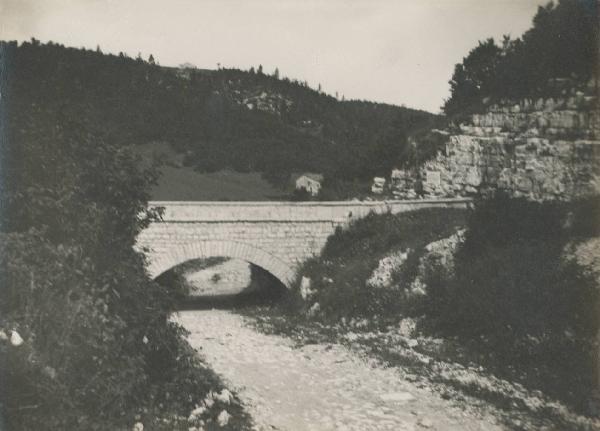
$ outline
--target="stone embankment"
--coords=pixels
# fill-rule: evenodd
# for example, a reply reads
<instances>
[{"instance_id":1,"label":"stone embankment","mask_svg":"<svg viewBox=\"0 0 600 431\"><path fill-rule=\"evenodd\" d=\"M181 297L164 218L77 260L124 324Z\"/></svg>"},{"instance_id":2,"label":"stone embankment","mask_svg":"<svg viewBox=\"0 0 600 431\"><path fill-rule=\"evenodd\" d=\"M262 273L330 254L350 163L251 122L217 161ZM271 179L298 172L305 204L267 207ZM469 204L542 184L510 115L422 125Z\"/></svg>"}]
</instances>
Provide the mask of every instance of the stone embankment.
<instances>
[{"instance_id":1,"label":"stone embankment","mask_svg":"<svg viewBox=\"0 0 600 431\"><path fill-rule=\"evenodd\" d=\"M418 430L422 429L453 430L501 430L492 417L479 417L472 413L468 413L430 391L405 380L400 369L385 368L369 363L339 344L312 344L297 348L290 339L260 333L248 327L246 318L223 310L181 312L175 319L190 331L189 341L202 354L213 369L228 381L238 394L255 420L258 430L394 430Z\"/></svg>"}]
</instances>

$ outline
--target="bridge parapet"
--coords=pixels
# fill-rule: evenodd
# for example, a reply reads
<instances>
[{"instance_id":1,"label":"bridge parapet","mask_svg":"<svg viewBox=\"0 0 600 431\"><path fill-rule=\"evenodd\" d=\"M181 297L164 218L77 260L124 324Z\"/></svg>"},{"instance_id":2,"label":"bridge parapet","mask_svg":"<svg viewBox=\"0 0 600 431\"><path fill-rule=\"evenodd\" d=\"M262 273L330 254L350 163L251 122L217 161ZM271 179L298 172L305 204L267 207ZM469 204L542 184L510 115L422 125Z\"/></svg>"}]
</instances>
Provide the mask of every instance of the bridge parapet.
<instances>
[{"instance_id":1,"label":"bridge parapet","mask_svg":"<svg viewBox=\"0 0 600 431\"><path fill-rule=\"evenodd\" d=\"M379 214L389 212L393 214L418 209L436 207L455 208L464 208L470 204L471 200L464 198L457 199L366 201L334 201L312 202L272 202L268 201L252 202L182 201L149 201L149 207L164 207L163 222L288 222L305 222L330 221L338 223L344 223L364 217L372 212Z\"/></svg>"}]
</instances>

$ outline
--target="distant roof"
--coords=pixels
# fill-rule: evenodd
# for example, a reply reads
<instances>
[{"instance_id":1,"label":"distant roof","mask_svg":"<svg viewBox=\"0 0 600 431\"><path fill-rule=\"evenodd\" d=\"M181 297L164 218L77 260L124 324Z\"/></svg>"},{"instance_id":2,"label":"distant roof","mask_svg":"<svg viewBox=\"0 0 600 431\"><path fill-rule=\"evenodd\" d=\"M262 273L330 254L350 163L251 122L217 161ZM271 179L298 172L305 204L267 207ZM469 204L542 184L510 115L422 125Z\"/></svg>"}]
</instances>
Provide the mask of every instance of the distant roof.
<instances>
[{"instance_id":1,"label":"distant roof","mask_svg":"<svg viewBox=\"0 0 600 431\"><path fill-rule=\"evenodd\" d=\"M299 175L298 179L302 177L307 177L313 180L320 182L322 182L324 177L323 176L322 174L312 173L303 173Z\"/></svg>"}]
</instances>

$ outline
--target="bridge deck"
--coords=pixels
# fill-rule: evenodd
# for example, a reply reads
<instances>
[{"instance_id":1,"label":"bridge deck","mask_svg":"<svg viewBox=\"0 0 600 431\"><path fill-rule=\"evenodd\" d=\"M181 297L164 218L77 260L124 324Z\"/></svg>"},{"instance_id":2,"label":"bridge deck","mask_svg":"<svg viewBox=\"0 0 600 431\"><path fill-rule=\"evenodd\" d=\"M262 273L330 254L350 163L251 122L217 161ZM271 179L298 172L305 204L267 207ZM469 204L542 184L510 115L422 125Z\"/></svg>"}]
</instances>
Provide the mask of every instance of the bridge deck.
<instances>
[{"instance_id":1,"label":"bridge deck","mask_svg":"<svg viewBox=\"0 0 600 431\"><path fill-rule=\"evenodd\" d=\"M471 203L471 199L463 198L452 199L395 200L383 201L326 201L296 202L266 201L255 202L187 201L153 201L148 203L150 207L164 207L163 222L228 222L243 221L248 222L285 221L331 221L341 223L364 217L370 212L381 213L390 212L394 214L407 211L425 208L465 208Z\"/></svg>"}]
</instances>

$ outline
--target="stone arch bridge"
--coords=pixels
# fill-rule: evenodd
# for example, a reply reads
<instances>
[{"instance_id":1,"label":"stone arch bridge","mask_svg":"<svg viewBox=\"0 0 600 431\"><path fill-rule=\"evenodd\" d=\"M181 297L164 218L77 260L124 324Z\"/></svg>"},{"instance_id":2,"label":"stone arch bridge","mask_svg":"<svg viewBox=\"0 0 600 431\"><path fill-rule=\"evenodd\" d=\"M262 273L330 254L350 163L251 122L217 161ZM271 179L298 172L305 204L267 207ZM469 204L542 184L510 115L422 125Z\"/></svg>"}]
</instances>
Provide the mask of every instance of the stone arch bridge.
<instances>
[{"instance_id":1,"label":"stone arch bridge","mask_svg":"<svg viewBox=\"0 0 600 431\"><path fill-rule=\"evenodd\" d=\"M153 278L188 260L212 257L227 257L241 259L267 270L289 288L292 284L298 266L309 257L319 254L329 237L338 226L342 227L371 213L397 213L430 207L455 208L466 208L469 204L469 199L445 199L439 200L344 202L192 202L156 201L148 203L152 207L164 207L162 221L152 223L138 235L136 247L147 255L148 271Z\"/></svg>"}]
</instances>

